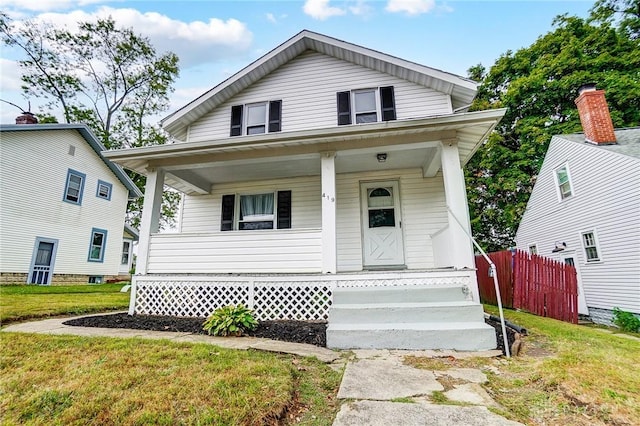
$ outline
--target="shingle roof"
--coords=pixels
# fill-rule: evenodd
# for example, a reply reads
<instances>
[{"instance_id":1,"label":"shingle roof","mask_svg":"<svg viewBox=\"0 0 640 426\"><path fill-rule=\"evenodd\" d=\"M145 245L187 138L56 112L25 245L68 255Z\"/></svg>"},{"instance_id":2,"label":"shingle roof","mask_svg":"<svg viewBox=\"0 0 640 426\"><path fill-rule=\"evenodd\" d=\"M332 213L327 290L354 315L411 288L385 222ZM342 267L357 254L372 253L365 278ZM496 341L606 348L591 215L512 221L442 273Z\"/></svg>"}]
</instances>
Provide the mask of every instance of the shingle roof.
<instances>
[{"instance_id":1,"label":"shingle roof","mask_svg":"<svg viewBox=\"0 0 640 426\"><path fill-rule=\"evenodd\" d=\"M598 145L591 143L585 141L584 133L579 133L554 136L557 138L561 138L565 140L597 148L640 159L640 127L635 127L633 128L624 128L616 129L615 133L617 140L617 144L607 145Z\"/></svg>"}]
</instances>

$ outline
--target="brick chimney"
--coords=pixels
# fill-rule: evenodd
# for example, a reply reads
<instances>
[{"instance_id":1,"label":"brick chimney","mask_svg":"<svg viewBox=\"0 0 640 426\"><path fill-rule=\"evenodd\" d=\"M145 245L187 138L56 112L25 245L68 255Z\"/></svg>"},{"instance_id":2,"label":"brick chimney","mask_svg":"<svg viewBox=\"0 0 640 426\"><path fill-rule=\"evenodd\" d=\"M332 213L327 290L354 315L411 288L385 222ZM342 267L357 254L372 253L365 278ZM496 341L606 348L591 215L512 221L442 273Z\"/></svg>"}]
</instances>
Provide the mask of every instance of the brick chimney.
<instances>
[{"instance_id":1,"label":"brick chimney","mask_svg":"<svg viewBox=\"0 0 640 426\"><path fill-rule=\"evenodd\" d=\"M598 145L603 145L616 144L616 139L613 124L605 97L605 90L596 90L596 85L592 83L582 85L578 90L579 95L575 102L577 106L586 141Z\"/></svg>"},{"instance_id":2,"label":"brick chimney","mask_svg":"<svg viewBox=\"0 0 640 426\"><path fill-rule=\"evenodd\" d=\"M16 118L16 124L36 124L39 122L38 121L34 114L30 112L23 112L21 115Z\"/></svg>"}]
</instances>

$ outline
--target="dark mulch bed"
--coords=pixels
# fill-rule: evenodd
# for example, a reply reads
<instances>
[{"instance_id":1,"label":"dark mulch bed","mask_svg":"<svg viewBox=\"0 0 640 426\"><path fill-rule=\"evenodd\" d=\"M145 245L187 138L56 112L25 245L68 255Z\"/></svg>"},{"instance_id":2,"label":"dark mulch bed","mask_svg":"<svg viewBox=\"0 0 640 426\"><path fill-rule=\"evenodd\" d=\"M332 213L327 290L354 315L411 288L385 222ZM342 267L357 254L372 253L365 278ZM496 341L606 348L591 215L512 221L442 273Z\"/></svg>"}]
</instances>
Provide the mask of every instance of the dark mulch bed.
<instances>
[{"instance_id":1,"label":"dark mulch bed","mask_svg":"<svg viewBox=\"0 0 640 426\"><path fill-rule=\"evenodd\" d=\"M184 332L199 334L206 334L202 327L205 318L184 318L160 316L137 315L131 316L125 313L84 317L65 321L64 325L92 327L138 329L144 330ZM257 329L245 334L249 336L300 343L310 344L322 347L326 347L326 322L319 321L315 322L284 320L261 321ZM484 321L495 328L498 345L498 349L504 351L504 346L500 323L490 319ZM507 334L509 345L513 343L515 336L515 331L507 326Z\"/></svg>"}]
</instances>

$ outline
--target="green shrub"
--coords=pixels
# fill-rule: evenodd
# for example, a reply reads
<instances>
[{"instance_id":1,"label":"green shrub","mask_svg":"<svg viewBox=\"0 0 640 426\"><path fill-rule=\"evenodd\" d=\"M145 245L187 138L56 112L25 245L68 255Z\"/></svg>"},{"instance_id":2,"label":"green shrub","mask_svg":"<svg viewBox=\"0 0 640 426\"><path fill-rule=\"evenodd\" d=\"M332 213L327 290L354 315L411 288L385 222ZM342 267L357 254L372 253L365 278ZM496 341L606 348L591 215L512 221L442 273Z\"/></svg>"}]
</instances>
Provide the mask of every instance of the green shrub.
<instances>
[{"instance_id":1,"label":"green shrub","mask_svg":"<svg viewBox=\"0 0 640 426\"><path fill-rule=\"evenodd\" d=\"M216 309L207 319L203 324L203 328L209 335L224 336L231 335L240 336L243 332L253 330L258 327L258 321L255 319L253 311L241 304L234 306L227 306Z\"/></svg>"},{"instance_id":2,"label":"green shrub","mask_svg":"<svg viewBox=\"0 0 640 426\"><path fill-rule=\"evenodd\" d=\"M614 308L613 311L614 315L613 320L614 324L621 328L623 331L632 332L640 332L640 319L632 313L620 310L619 308Z\"/></svg>"}]
</instances>

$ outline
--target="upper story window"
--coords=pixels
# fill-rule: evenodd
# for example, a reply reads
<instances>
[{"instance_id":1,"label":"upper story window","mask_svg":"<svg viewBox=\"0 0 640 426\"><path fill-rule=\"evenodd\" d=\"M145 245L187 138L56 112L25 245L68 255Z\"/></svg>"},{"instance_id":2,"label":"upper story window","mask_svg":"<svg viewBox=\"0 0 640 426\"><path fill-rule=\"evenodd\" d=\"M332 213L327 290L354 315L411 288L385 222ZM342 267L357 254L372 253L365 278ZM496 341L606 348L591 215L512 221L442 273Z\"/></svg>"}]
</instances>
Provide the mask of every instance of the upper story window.
<instances>
[{"instance_id":1,"label":"upper story window","mask_svg":"<svg viewBox=\"0 0 640 426\"><path fill-rule=\"evenodd\" d=\"M600 261L600 258L597 241L594 231L582 232L582 241L585 252L586 260L588 262L593 262Z\"/></svg>"},{"instance_id":2,"label":"upper story window","mask_svg":"<svg viewBox=\"0 0 640 426\"><path fill-rule=\"evenodd\" d=\"M98 180L97 188L96 193L96 197L101 198L106 200L110 200L111 199L112 189L112 184L101 180Z\"/></svg>"},{"instance_id":3,"label":"upper story window","mask_svg":"<svg viewBox=\"0 0 640 426\"><path fill-rule=\"evenodd\" d=\"M232 106L231 115L231 119L230 136L234 136L258 134L277 132L281 131L281 112L282 100L264 102Z\"/></svg>"},{"instance_id":4,"label":"upper story window","mask_svg":"<svg viewBox=\"0 0 640 426\"><path fill-rule=\"evenodd\" d=\"M221 231L240 230L276 229L287 229L291 228L291 190L266 193L241 195L237 196L235 194L225 195L222 197L221 220Z\"/></svg>"},{"instance_id":5,"label":"upper story window","mask_svg":"<svg viewBox=\"0 0 640 426\"><path fill-rule=\"evenodd\" d=\"M86 175L77 171L68 168L65 190L63 200L70 203L81 205L84 186Z\"/></svg>"},{"instance_id":6,"label":"upper story window","mask_svg":"<svg viewBox=\"0 0 640 426\"><path fill-rule=\"evenodd\" d=\"M337 111L338 125L348 125L354 123L358 124L382 121L390 121L396 119L395 99L393 86L386 86L386 87L363 89L341 92L337 92Z\"/></svg>"},{"instance_id":7,"label":"upper story window","mask_svg":"<svg viewBox=\"0 0 640 426\"><path fill-rule=\"evenodd\" d=\"M88 261L93 262L104 262L104 254L106 246L107 234L107 230L93 228L92 230L89 251Z\"/></svg>"},{"instance_id":8,"label":"upper story window","mask_svg":"<svg viewBox=\"0 0 640 426\"><path fill-rule=\"evenodd\" d=\"M568 166L569 165L565 164L555 170L555 174L556 182L558 189L558 193L561 201L562 200L572 196L573 193Z\"/></svg>"}]
</instances>

